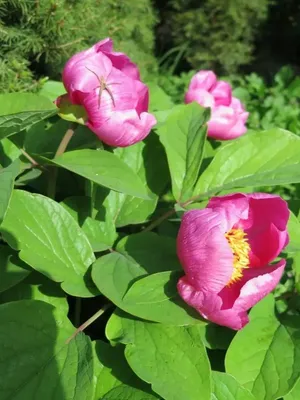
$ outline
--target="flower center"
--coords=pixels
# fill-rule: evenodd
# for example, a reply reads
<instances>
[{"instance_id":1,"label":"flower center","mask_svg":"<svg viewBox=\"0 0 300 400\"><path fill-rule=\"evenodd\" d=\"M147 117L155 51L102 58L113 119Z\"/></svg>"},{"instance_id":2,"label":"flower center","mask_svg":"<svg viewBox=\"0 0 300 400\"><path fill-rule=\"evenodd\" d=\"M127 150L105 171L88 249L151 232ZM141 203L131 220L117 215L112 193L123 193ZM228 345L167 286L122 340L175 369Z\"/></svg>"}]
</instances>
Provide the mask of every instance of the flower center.
<instances>
[{"instance_id":1,"label":"flower center","mask_svg":"<svg viewBox=\"0 0 300 400\"><path fill-rule=\"evenodd\" d=\"M233 260L233 265L234 269L230 280L227 285L228 286L233 283L239 280L243 275L243 269L248 268L249 266L249 258L250 246L248 242L247 235L242 229L232 229L226 233L225 236L231 248L234 257Z\"/></svg>"}]
</instances>

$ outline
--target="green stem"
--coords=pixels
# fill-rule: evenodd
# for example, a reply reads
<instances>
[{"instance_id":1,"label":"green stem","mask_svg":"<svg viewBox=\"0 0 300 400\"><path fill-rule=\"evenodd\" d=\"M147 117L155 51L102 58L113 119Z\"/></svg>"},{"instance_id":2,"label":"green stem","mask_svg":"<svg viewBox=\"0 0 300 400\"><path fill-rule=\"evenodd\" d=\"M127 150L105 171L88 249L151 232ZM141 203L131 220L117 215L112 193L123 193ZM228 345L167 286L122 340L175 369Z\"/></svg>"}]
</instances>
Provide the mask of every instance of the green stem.
<instances>
[{"instance_id":1,"label":"green stem","mask_svg":"<svg viewBox=\"0 0 300 400\"><path fill-rule=\"evenodd\" d=\"M166 219L175 214L175 209L171 209L173 210L170 210L155 220L143 230L143 232L147 232L152 230L159 225Z\"/></svg>"},{"instance_id":2,"label":"green stem","mask_svg":"<svg viewBox=\"0 0 300 400\"><path fill-rule=\"evenodd\" d=\"M29 160L33 167L38 167L39 165L24 149L20 148L20 150L23 156Z\"/></svg>"},{"instance_id":3,"label":"green stem","mask_svg":"<svg viewBox=\"0 0 300 400\"><path fill-rule=\"evenodd\" d=\"M173 209L166 212L166 213L162 215L147 226L143 231L143 232L147 232L152 230L162 223L165 220L176 213L175 209ZM179 205L183 208L193 203L194 201L199 200L202 195L198 195L192 197L183 203L176 203Z\"/></svg>"},{"instance_id":4,"label":"green stem","mask_svg":"<svg viewBox=\"0 0 300 400\"><path fill-rule=\"evenodd\" d=\"M63 154L65 151L68 145L74 134L77 125L73 123L71 123L70 127L66 132L55 154L55 158ZM58 171L57 167L52 167L49 172L49 177L47 194L50 198L54 199L55 198L56 188L57 177Z\"/></svg>"},{"instance_id":5,"label":"green stem","mask_svg":"<svg viewBox=\"0 0 300 400\"><path fill-rule=\"evenodd\" d=\"M55 154L55 158L59 156L64 153L68 145L74 134L75 130L77 126L75 123L71 123L70 127L66 132L61 142L60 143L58 148Z\"/></svg>"},{"instance_id":6,"label":"green stem","mask_svg":"<svg viewBox=\"0 0 300 400\"><path fill-rule=\"evenodd\" d=\"M82 332L90 325L102 315L108 308L112 306L112 304L110 303L105 305L99 310L90 318L79 327L76 330L66 341L66 345L67 344L73 339L77 336L78 333Z\"/></svg>"}]
</instances>

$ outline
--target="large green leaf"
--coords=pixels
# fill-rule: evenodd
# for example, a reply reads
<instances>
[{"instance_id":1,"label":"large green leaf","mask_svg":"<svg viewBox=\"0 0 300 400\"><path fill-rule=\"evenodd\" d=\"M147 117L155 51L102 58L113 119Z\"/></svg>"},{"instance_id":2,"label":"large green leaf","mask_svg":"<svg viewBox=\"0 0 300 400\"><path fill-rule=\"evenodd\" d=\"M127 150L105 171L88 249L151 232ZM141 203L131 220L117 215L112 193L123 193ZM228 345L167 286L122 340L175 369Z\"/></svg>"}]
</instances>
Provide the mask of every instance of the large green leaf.
<instances>
[{"instance_id":1,"label":"large green leaf","mask_svg":"<svg viewBox=\"0 0 300 400\"><path fill-rule=\"evenodd\" d=\"M290 211L290 215L287 228L288 229L289 237L289 241L288 246L284 248L284 252L288 253L296 253L300 251L300 222L298 218L291 212Z\"/></svg>"},{"instance_id":2,"label":"large green leaf","mask_svg":"<svg viewBox=\"0 0 300 400\"><path fill-rule=\"evenodd\" d=\"M0 139L12 135L56 113L56 106L50 100L45 97L30 93L10 93L8 94L0 94Z\"/></svg>"},{"instance_id":3,"label":"large green leaf","mask_svg":"<svg viewBox=\"0 0 300 400\"><path fill-rule=\"evenodd\" d=\"M213 160L204 172L200 177L196 185L194 192L194 196L207 196L225 190L241 187L271 185L276 185L289 183L300 182L300 137L281 129L271 129L273 130L249 133L244 136L225 145L218 149Z\"/></svg>"},{"instance_id":4,"label":"large green leaf","mask_svg":"<svg viewBox=\"0 0 300 400\"><path fill-rule=\"evenodd\" d=\"M110 209L102 207L99 211L95 210L92 205L92 199L88 197L79 196L76 196L65 199L61 204L79 224L89 240L94 252L103 251L112 247L113 244L117 237L116 231Z\"/></svg>"},{"instance_id":5,"label":"large green leaf","mask_svg":"<svg viewBox=\"0 0 300 400\"><path fill-rule=\"evenodd\" d=\"M243 385L252 392L257 400L272 400L282 397L290 391L296 382L300 374L300 354L299 317L296 321L296 325L290 321L282 325L277 319L274 312L274 298L270 295L254 307L250 314L250 323L235 336L227 352L225 362L227 372L232 375Z\"/></svg>"},{"instance_id":6,"label":"large green leaf","mask_svg":"<svg viewBox=\"0 0 300 400\"><path fill-rule=\"evenodd\" d=\"M158 197L166 186L169 179L169 172L165 152L155 133L152 133L146 140L125 148L120 148L114 149L114 153L138 175L147 190L153 194L152 200L146 200L110 190L109 194L105 193L105 189L98 187L97 194L97 202L109 209L114 217L116 226L123 226L133 224L141 223L146 221L156 208Z\"/></svg>"},{"instance_id":7,"label":"large green leaf","mask_svg":"<svg viewBox=\"0 0 300 400\"><path fill-rule=\"evenodd\" d=\"M300 396L300 380L299 378L292 390L285 396L284 395L284 400L299 400Z\"/></svg>"},{"instance_id":8,"label":"large green leaf","mask_svg":"<svg viewBox=\"0 0 300 400\"><path fill-rule=\"evenodd\" d=\"M49 80L43 84L43 86L39 92L39 94L45 97L46 97L53 102L54 101L60 96L64 94L66 91L62 82L58 81Z\"/></svg>"},{"instance_id":9,"label":"large green leaf","mask_svg":"<svg viewBox=\"0 0 300 400\"><path fill-rule=\"evenodd\" d=\"M61 205L50 199L41 195L18 190L14 190L7 213L1 228L2 234L13 249L20 250L19 255L21 259L38 271L44 274L54 281L62 283L62 288L68 293L75 296L86 297L93 296L95 290L87 275L88 268L95 259L91 246L86 236L72 217Z\"/></svg>"},{"instance_id":10,"label":"large green leaf","mask_svg":"<svg viewBox=\"0 0 300 400\"><path fill-rule=\"evenodd\" d=\"M158 110L159 111L167 109L171 109L174 105L174 104L170 96L166 94L166 93L159 85L154 82L147 82L147 85L149 89L150 94L149 97L150 101L149 108L150 112Z\"/></svg>"},{"instance_id":11,"label":"large green leaf","mask_svg":"<svg viewBox=\"0 0 300 400\"><path fill-rule=\"evenodd\" d=\"M82 150L77 150L65 153L51 161L55 164L71 171L105 187L127 194L145 199L150 199L149 195L138 175L126 164L115 155L114 154L104 150L96 150L84 149Z\"/></svg>"},{"instance_id":12,"label":"large green leaf","mask_svg":"<svg viewBox=\"0 0 300 400\"><path fill-rule=\"evenodd\" d=\"M66 294L64 293L59 284L50 280L43 275L35 271L33 271L30 275L17 285L6 291L0 294L0 303L5 303L13 301L26 300L39 300L54 306L53 315L58 325L63 325L69 310Z\"/></svg>"},{"instance_id":13,"label":"large green leaf","mask_svg":"<svg viewBox=\"0 0 300 400\"><path fill-rule=\"evenodd\" d=\"M89 338L82 334L78 335L67 345L66 340L70 337L74 330L66 315L63 321L56 321L53 306L38 300L23 300L0 305L0 341L1 345L0 360L0 376L1 400L23 400L27 399L60 400L72 399L77 400L90 400L92 395L93 363L91 342Z\"/></svg>"},{"instance_id":14,"label":"large green leaf","mask_svg":"<svg viewBox=\"0 0 300 400\"><path fill-rule=\"evenodd\" d=\"M191 196L195 184L197 180L201 164L206 134L206 122L209 116L209 110L203 108L196 103L192 103L177 110L174 110L163 125L157 129L160 139L166 150L172 181L172 188L173 194L177 201L185 201Z\"/></svg>"},{"instance_id":15,"label":"large green leaf","mask_svg":"<svg viewBox=\"0 0 300 400\"><path fill-rule=\"evenodd\" d=\"M93 264L92 275L93 280L100 292L108 298L115 304L122 309L133 315L153 321L178 325L198 324L201 321L197 314L192 312L188 306L181 300L177 298L168 299L169 304L162 308L162 303L141 304L132 302L127 302L124 296L131 285L135 282L137 278L142 277L147 275L147 271L140 265L120 253L114 252L100 258ZM167 309L168 313L164 314L162 309ZM163 287L160 289L163 291Z\"/></svg>"},{"instance_id":16,"label":"large green leaf","mask_svg":"<svg viewBox=\"0 0 300 400\"><path fill-rule=\"evenodd\" d=\"M103 400L154 400L158 399L158 397L152 394L147 393L136 388L126 385L122 384L108 392L105 396L100 399Z\"/></svg>"},{"instance_id":17,"label":"large green leaf","mask_svg":"<svg viewBox=\"0 0 300 400\"><path fill-rule=\"evenodd\" d=\"M25 266L27 265L21 261L15 251L8 247L9 246L0 245L0 293L12 287L20 282L27 277L31 270Z\"/></svg>"},{"instance_id":18,"label":"large green leaf","mask_svg":"<svg viewBox=\"0 0 300 400\"><path fill-rule=\"evenodd\" d=\"M10 166L10 164L18 158L20 157L21 153L20 149L14 144L12 140L11 140L7 138L1 140L0 145L0 163L3 168Z\"/></svg>"},{"instance_id":19,"label":"large green leaf","mask_svg":"<svg viewBox=\"0 0 300 400\"><path fill-rule=\"evenodd\" d=\"M42 121L29 128L26 132L24 143L23 145L26 151L30 154L44 155L46 157L52 158L54 155L63 137L70 125L70 123L62 119L56 120L56 119L51 123L48 121ZM84 148L94 148L103 146L101 142L96 135L85 126L78 125L72 138L68 144L68 151L81 149Z\"/></svg>"},{"instance_id":20,"label":"large green leaf","mask_svg":"<svg viewBox=\"0 0 300 400\"><path fill-rule=\"evenodd\" d=\"M96 341L94 349L95 359L95 368L94 373L95 377L94 380L96 383L95 387L94 400L102 399L105 394L118 387L123 384L129 385L141 389L145 389L149 391L150 387L139 379L130 368L124 356L124 345L113 346L101 341Z\"/></svg>"},{"instance_id":21,"label":"large green leaf","mask_svg":"<svg viewBox=\"0 0 300 400\"><path fill-rule=\"evenodd\" d=\"M199 331L201 335L203 342L207 348L212 349L220 349L227 350L236 332L229 328L212 323L206 323L199 327Z\"/></svg>"},{"instance_id":22,"label":"large green leaf","mask_svg":"<svg viewBox=\"0 0 300 400\"><path fill-rule=\"evenodd\" d=\"M246 389L238 383L234 377L230 375L220 372L212 371L212 385L213 391L211 400L255 400L254 396Z\"/></svg>"},{"instance_id":23,"label":"large green leaf","mask_svg":"<svg viewBox=\"0 0 300 400\"><path fill-rule=\"evenodd\" d=\"M134 282L123 298L123 303L133 306L139 307L139 316L141 316L145 319L156 321L159 316L162 316L161 322L177 325L183 325L182 321L183 315L183 309L187 311L192 316L200 323L201 321L200 316L191 308L189 309L179 295L177 289L177 282L182 273L173 271L167 271L149 275Z\"/></svg>"},{"instance_id":24,"label":"large green leaf","mask_svg":"<svg viewBox=\"0 0 300 400\"><path fill-rule=\"evenodd\" d=\"M0 224L1 224L6 213L7 208L9 204L12 192L14 185L14 181L17 176L20 172L20 162L18 158L7 167L0 171Z\"/></svg>"},{"instance_id":25,"label":"large green leaf","mask_svg":"<svg viewBox=\"0 0 300 400\"><path fill-rule=\"evenodd\" d=\"M176 240L169 237L160 236L152 232L144 232L124 237L117 245L117 251L125 255L129 259L138 264L149 273L154 273L163 271L178 270L182 270L176 253Z\"/></svg>"},{"instance_id":26,"label":"large green leaf","mask_svg":"<svg viewBox=\"0 0 300 400\"><path fill-rule=\"evenodd\" d=\"M134 327L134 335L133 342L126 345L125 356L130 366L137 375L145 381L151 383L152 389L166 400L175 400L192 399L211 400L210 366L208 358L197 329L193 327L177 327L132 320Z\"/></svg>"}]
</instances>

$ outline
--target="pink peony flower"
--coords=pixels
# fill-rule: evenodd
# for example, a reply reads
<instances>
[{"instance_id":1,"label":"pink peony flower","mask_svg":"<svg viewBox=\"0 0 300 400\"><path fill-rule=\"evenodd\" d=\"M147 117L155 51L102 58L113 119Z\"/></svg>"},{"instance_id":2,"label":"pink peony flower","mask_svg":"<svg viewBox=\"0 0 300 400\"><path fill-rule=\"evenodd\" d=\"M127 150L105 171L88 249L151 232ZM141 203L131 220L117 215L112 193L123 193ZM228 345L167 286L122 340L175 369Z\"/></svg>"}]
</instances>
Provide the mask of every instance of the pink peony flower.
<instances>
[{"instance_id":1,"label":"pink peony flower","mask_svg":"<svg viewBox=\"0 0 300 400\"><path fill-rule=\"evenodd\" d=\"M208 136L220 140L228 140L236 138L244 134L247 130L245 124L250 113L246 112L241 102L237 98L232 97L231 86L226 81L217 81L216 75L211 71L200 71L194 75L190 83L189 88L185 96L185 102L189 103L194 101L198 102L202 106L211 108L211 117L208 123Z\"/></svg>"},{"instance_id":2,"label":"pink peony flower","mask_svg":"<svg viewBox=\"0 0 300 400\"><path fill-rule=\"evenodd\" d=\"M185 213L183 217L177 240L177 253L186 274L179 280L177 287L180 295L186 303L193 307L205 318L213 322L238 330L249 322L247 311L275 288L281 277L286 264L285 260L281 260L275 264L270 264L288 243L287 223L289 218L287 203L278 196L260 193L252 194L234 194L226 196L212 198L205 209L192 210Z\"/></svg>"},{"instance_id":3,"label":"pink peony flower","mask_svg":"<svg viewBox=\"0 0 300 400\"><path fill-rule=\"evenodd\" d=\"M112 146L126 147L144 139L156 123L155 117L148 113L149 94L147 86L140 80L138 68L125 54L113 51L113 41L107 38L89 49L76 54L66 63L63 72L63 82L68 94L68 100L73 104L83 106L87 114L87 120L86 125L105 143ZM55 104L60 105L60 97Z\"/></svg>"}]
</instances>

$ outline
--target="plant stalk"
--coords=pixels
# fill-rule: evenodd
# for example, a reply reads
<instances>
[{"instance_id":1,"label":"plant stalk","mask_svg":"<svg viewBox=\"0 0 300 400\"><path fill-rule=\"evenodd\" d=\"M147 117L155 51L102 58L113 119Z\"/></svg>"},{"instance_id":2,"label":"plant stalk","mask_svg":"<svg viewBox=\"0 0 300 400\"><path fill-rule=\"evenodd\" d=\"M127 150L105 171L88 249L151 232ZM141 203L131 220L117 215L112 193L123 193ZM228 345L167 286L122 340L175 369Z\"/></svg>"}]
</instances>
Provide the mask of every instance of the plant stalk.
<instances>
[{"instance_id":1,"label":"plant stalk","mask_svg":"<svg viewBox=\"0 0 300 400\"><path fill-rule=\"evenodd\" d=\"M68 145L74 134L77 125L73 123L72 122L69 128L66 132L59 145L55 154L55 158L63 154L65 151ZM49 177L47 194L50 198L54 199L55 198L56 188L57 177L58 171L57 167L52 167L49 172Z\"/></svg>"},{"instance_id":2,"label":"plant stalk","mask_svg":"<svg viewBox=\"0 0 300 400\"><path fill-rule=\"evenodd\" d=\"M105 305L100 309L90 318L79 327L76 330L66 341L66 344L70 343L70 341L76 337L78 333L82 332L90 325L102 315L108 308L112 306L112 304L110 303Z\"/></svg>"}]
</instances>

